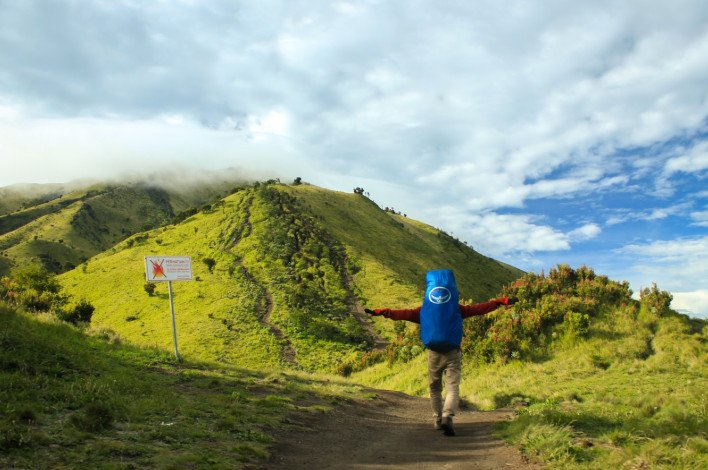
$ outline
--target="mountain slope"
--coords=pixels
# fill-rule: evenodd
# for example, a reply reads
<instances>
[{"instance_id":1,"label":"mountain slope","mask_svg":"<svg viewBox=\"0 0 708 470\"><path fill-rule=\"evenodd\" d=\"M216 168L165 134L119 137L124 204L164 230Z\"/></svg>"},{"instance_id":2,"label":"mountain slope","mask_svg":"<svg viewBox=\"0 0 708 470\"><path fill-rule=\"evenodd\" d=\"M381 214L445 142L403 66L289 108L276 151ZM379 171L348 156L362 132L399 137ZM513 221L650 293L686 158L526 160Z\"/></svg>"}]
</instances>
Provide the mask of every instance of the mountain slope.
<instances>
[{"instance_id":1,"label":"mountain slope","mask_svg":"<svg viewBox=\"0 0 708 470\"><path fill-rule=\"evenodd\" d=\"M502 423L499 430L505 438L521 448L529 458L542 460L552 468L671 468L702 469L708 465L708 426L705 391L708 386L708 322L678 314L669 308L671 295L655 287L640 291L640 301L633 300L627 283L612 281L586 267L575 269L561 264L546 276L529 273L505 289L506 293L519 298L519 303L483 316L466 319L462 348L464 364L460 391L464 409L515 407L518 420ZM399 358L352 373L352 378L360 383L425 396L427 392L425 353Z\"/></svg>"},{"instance_id":2,"label":"mountain slope","mask_svg":"<svg viewBox=\"0 0 708 470\"><path fill-rule=\"evenodd\" d=\"M317 216L336 239L346 245L353 261L361 266L362 272L357 274L356 281L364 296L373 305L397 306L403 303L418 305L422 302L421 292L425 290L424 273L429 270L449 267L454 268L457 282L461 297L478 302L484 301L498 293L501 286L521 276L523 272L515 268L482 255L446 234L424 223L382 210L372 201L361 195L337 192L325 192L316 187L304 185L285 188L289 193L296 197ZM391 298L383 286L391 282L408 286L411 290L402 298L392 292Z\"/></svg>"},{"instance_id":3,"label":"mountain slope","mask_svg":"<svg viewBox=\"0 0 708 470\"><path fill-rule=\"evenodd\" d=\"M359 315L362 305L415 305L420 303L425 269L452 267L460 280L461 296L486 300L522 273L485 257L429 227L386 212L361 195L339 193L310 186L258 185L240 190L180 223L134 236L60 277L64 286L76 298L85 297L97 307L93 322L112 329L131 342L168 349L172 345L165 285L160 285L154 297L145 293L143 256L192 255L195 281L174 284L180 350L188 356L215 359L251 366L281 365L314 370L333 370L367 352L376 341L370 320ZM378 333L389 338L395 337L390 325L377 322Z\"/></svg>"},{"instance_id":4,"label":"mountain slope","mask_svg":"<svg viewBox=\"0 0 708 470\"><path fill-rule=\"evenodd\" d=\"M0 188L0 216L8 214L29 207L35 206L55 199L61 195L71 192L73 185L57 184L17 184Z\"/></svg>"},{"instance_id":5,"label":"mountain slope","mask_svg":"<svg viewBox=\"0 0 708 470\"><path fill-rule=\"evenodd\" d=\"M200 186L181 191L164 189L156 186L138 182L129 184L97 184L68 192L62 191L62 186L50 185L44 192L34 187L34 194L40 194L35 199L24 199L23 208L0 216L0 274L7 273L12 267L38 262L52 272L62 272L72 268L90 257L107 249L131 234L168 223L180 212L201 206L225 194L234 186L235 182L220 182L210 186Z\"/></svg>"},{"instance_id":6,"label":"mountain slope","mask_svg":"<svg viewBox=\"0 0 708 470\"><path fill-rule=\"evenodd\" d=\"M320 415L339 400L361 397L360 387L346 384L331 377L320 378L269 371L246 371L238 368L204 363L176 364L166 352L121 345L109 332L94 330L88 335L45 314L29 314L15 311L0 300L0 413L0 468L247 468L262 467L272 447L274 430L303 431L293 420L294 411L306 422L308 415Z\"/></svg>"}]
</instances>

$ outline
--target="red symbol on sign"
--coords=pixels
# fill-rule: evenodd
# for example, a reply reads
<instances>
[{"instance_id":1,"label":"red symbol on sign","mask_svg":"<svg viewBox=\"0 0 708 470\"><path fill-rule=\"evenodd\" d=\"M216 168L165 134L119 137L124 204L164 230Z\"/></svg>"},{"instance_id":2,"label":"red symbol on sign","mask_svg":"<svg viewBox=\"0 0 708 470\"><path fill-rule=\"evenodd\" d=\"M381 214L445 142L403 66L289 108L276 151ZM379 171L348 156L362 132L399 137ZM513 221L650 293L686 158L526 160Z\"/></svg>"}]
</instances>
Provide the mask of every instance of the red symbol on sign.
<instances>
[{"instance_id":1,"label":"red symbol on sign","mask_svg":"<svg viewBox=\"0 0 708 470\"><path fill-rule=\"evenodd\" d=\"M165 278L167 277L165 273L163 265L164 261L164 260L159 261L159 263L151 260L152 267L153 279L155 279L159 277Z\"/></svg>"}]
</instances>

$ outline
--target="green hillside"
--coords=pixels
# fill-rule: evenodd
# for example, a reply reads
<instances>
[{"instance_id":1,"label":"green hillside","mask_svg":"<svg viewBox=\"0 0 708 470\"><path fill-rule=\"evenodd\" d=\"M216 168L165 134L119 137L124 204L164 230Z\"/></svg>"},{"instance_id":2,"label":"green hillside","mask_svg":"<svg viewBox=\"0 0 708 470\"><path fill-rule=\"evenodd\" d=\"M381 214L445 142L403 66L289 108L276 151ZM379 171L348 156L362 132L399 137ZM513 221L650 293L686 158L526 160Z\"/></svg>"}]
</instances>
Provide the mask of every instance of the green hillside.
<instances>
[{"instance_id":1,"label":"green hillside","mask_svg":"<svg viewBox=\"0 0 708 470\"><path fill-rule=\"evenodd\" d=\"M61 195L71 192L70 186L61 184L20 184L4 187L0 187L0 216L33 206L39 205L57 198Z\"/></svg>"},{"instance_id":2,"label":"green hillside","mask_svg":"<svg viewBox=\"0 0 708 470\"><path fill-rule=\"evenodd\" d=\"M326 191L314 186L303 185L285 188L314 214L334 237L346 246L348 256L355 265L361 268L355 278L362 300L369 305L399 307L420 305L425 286L424 273L429 270L448 267L454 269L461 298L477 302L485 301L497 294L502 286L520 277L524 272L482 255L447 234L421 222L396 214L382 210L372 201L361 195Z\"/></svg>"},{"instance_id":3,"label":"green hillside","mask_svg":"<svg viewBox=\"0 0 708 470\"><path fill-rule=\"evenodd\" d=\"M29 314L18 312L0 300L0 468L252 468L268 457L274 429L301 431L292 414L305 415L325 411L340 399L363 396L360 388L329 377L314 377L270 371L249 371L224 365L197 363L176 366L167 352L150 349L139 349L121 344L113 333L94 329L87 335L47 314Z\"/></svg>"},{"instance_id":4,"label":"green hillside","mask_svg":"<svg viewBox=\"0 0 708 470\"><path fill-rule=\"evenodd\" d=\"M641 291L641 301L632 300L628 284L612 281L586 267L575 269L561 264L546 276L530 273L506 288L506 293L520 298L517 305L465 321L464 362L461 395L465 407L475 409L517 408L517 419L500 427L500 435L523 450L530 459L546 463L551 468L583 468L594 469L625 468L708 469L708 347L708 322L678 314L669 308L671 295L655 287ZM355 382L427 396L426 355L419 354L390 356L389 361L353 373ZM412 335L400 343L419 344Z\"/></svg>"},{"instance_id":5,"label":"green hillside","mask_svg":"<svg viewBox=\"0 0 708 470\"><path fill-rule=\"evenodd\" d=\"M311 370L334 371L366 354L381 335L390 339L396 335L390 325L377 321L375 330L362 310L362 305L419 305L426 269L451 266L459 277L462 297L486 300L522 273L518 270L484 257L448 236L418 222L385 212L362 195L340 193L305 185L258 184L239 191L179 223L134 236L61 276L62 283L75 298L86 297L96 308L94 323L114 330L131 343L170 350L172 339L165 284L159 285L154 296L146 294L143 256L191 255L195 281L174 284L180 348L187 357L219 360L246 366L280 365Z\"/></svg>"},{"instance_id":6,"label":"green hillside","mask_svg":"<svg viewBox=\"0 0 708 470\"><path fill-rule=\"evenodd\" d=\"M502 424L496 431L532 459L553 468L703 469L708 467L708 412L705 391L708 387L708 323L670 310L671 294L654 287L642 290L636 301L627 282L613 281L587 267L556 266L547 274L524 273L477 253L455 239L420 222L382 209L361 194L338 193L307 185L288 186L272 183L237 187L231 195L181 217L174 224L135 234L57 278L63 288L34 269L12 271L15 278L0 278L0 298L30 310L50 310L63 319L87 306L95 306L88 338L48 314L28 315L0 306L0 401L0 465L33 467L43 459L57 466L80 461L90 467L106 457L109 467L121 458L137 467L164 466L168 449L174 449L184 467L226 466L225 460L254 459L267 452L269 426L284 420L285 412L307 406L320 409L322 401L308 402L308 394L352 393L360 386L304 373L335 372L347 382L427 396L426 358L416 324L366 317L362 307L403 307L420 305L425 270L443 267L454 268L463 299L482 301L501 293L519 298L516 304L464 322L462 399L465 409L516 408L516 419ZM180 351L186 362L174 365L167 285L145 283L144 256L192 256L194 281L173 283ZM167 425L155 429L158 415L163 423L185 423L187 439ZM143 400L132 399L146 390Z\"/></svg>"},{"instance_id":7,"label":"green hillside","mask_svg":"<svg viewBox=\"0 0 708 470\"><path fill-rule=\"evenodd\" d=\"M176 214L197 208L224 195L236 183L223 181L208 185L193 186L182 191L169 190L144 183L120 184L96 184L71 191L61 191L64 187L56 185L33 187L31 192L12 191L5 187L3 194L9 198L5 206L14 207L20 204L20 208L0 216L0 274L7 274L12 267L38 262L52 272L62 272L71 269L92 256L105 250L132 234L163 225L173 220Z\"/></svg>"}]
</instances>

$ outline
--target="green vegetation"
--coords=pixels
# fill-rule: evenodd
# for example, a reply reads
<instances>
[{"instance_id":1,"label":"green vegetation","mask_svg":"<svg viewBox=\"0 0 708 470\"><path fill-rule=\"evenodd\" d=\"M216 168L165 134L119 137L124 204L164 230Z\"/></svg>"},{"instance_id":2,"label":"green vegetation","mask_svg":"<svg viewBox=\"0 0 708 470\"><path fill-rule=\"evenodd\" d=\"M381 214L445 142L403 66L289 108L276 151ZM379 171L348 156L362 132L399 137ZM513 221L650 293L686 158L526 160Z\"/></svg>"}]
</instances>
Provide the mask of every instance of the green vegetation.
<instances>
[{"instance_id":1,"label":"green vegetation","mask_svg":"<svg viewBox=\"0 0 708 470\"><path fill-rule=\"evenodd\" d=\"M217 184L200 186L178 191L162 189L140 183L126 184L99 184L69 191L60 186L51 185L44 191L36 187L24 199L21 192L14 192L7 188L0 188L0 193L8 196L8 201L0 215L0 275L7 274L14 267L39 263L47 270L58 273L72 269L92 256L105 250L132 234L163 225L180 217L194 208L217 199L233 187L234 183L221 182Z\"/></svg>"},{"instance_id":2,"label":"green vegetation","mask_svg":"<svg viewBox=\"0 0 708 470\"><path fill-rule=\"evenodd\" d=\"M465 320L463 405L472 408L516 407L517 419L499 426L499 434L551 468L707 468L707 322L681 316L670 309L671 295L652 285L635 301L627 283L613 281L587 267L557 266L547 274L526 273L481 255L448 234L373 203L361 187L352 194L324 190L299 181L287 186L274 181L233 188L229 197L196 206L182 205L168 225L114 239L119 243L54 279L42 254L58 259L58 245L70 250L79 245L69 232L47 236L51 226L70 219L84 231L83 243L95 243L97 213L113 213L93 194L0 236L8 251L33 248L43 267L24 261L18 267L0 257L12 274L0 282L0 449L0 466L32 467L38 463L102 465L166 466L168 456L177 456L174 466L225 466L232 461L256 461L267 454L270 426L287 424L289 411L320 408L330 394L353 393L353 382L427 396L425 356L416 325L356 314L364 307L412 307L420 305L426 270L447 267L454 269L464 304L484 301L501 293L519 298L517 305ZM166 284L145 282L144 256L192 256L194 281L173 284L180 352L186 363L177 365L171 359L172 337ZM143 207L175 207L161 193L133 195L123 188L125 198L153 201ZM303 373L336 373L351 379L333 380ZM42 233L28 229L41 218ZM136 228L144 219L128 214ZM118 228L106 222L106 237ZM307 399L315 390L316 404Z\"/></svg>"},{"instance_id":3,"label":"green vegetation","mask_svg":"<svg viewBox=\"0 0 708 470\"><path fill-rule=\"evenodd\" d=\"M193 259L194 282L174 284L175 304L180 351L191 358L218 360L245 366L281 366L312 371L345 372L363 361L370 364L382 358L367 352L374 342L369 319L355 316L356 306L400 302L409 305L419 302L423 274L428 268L453 265L465 283L467 295L493 296L504 283L516 279L521 272L480 255L466 247L454 246L448 238L429 226L385 212L364 196L329 191L303 184L292 186L270 183L238 188L230 195L173 225L135 235L59 278L69 293L78 298L84 297L96 307L93 322L118 332L124 339L135 344L168 349L172 342L165 288L159 284L151 295L145 295L143 256L191 255ZM397 333L383 322L376 322L377 333L395 341Z\"/></svg>"},{"instance_id":4,"label":"green vegetation","mask_svg":"<svg viewBox=\"0 0 708 470\"><path fill-rule=\"evenodd\" d=\"M632 300L627 284L614 282L586 267L575 270L561 264L547 275L528 274L506 289L506 293L521 298L517 305L465 321L464 363L461 393L465 406L486 409L512 406L517 408L517 419L499 426L499 434L522 449L529 457L548 463L551 468L706 468L708 464L708 429L705 391L708 387L707 322L680 315L669 309L671 295L654 287L642 290L640 302ZM409 361L380 364L353 375L354 380L375 386L400 390L423 396L427 394L424 357L421 353Z\"/></svg>"},{"instance_id":5,"label":"green vegetation","mask_svg":"<svg viewBox=\"0 0 708 470\"><path fill-rule=\"evenodd\" d=\"M352 272L363 303L379 306L403 307L419 305L424 287L424 275L426 271L446 267L453 267L462 298L481 302L493 297L498 293L503 285L510 283L523 275L522 271L484 256L445 233L421 222L381 209L372 201L361 194L334 192L308 185L282 188L299 199L302 205L316 216L336 240L340 241L347 249L349 260L355 267Z\"/></svg>"},{"instance_id":6,"label":"green vegetation","mask_svg":"<svg viewBox=\"0 0 708 470\"><path fill-rule=\"evenodd\" d=\"M41 204L55 199L64 194L70 192L68 185L56 184L21 184L4 187L0 187L0 216L6 215L16 211Z\"/></svg>"},{"instance_id":7,"label":"green vegetation","mask_svg":"<svg viewBox=\"0 0 708 470\"><path fill-rule=\"evenodd\" d=\"M321 413L342 397L363 396L359 388L328 377L315 377L289 373L246 370L219 364L196 363L175 365L167 352L154 349L140 349L123 345L116 334L108 330L91 328L88 335L52 315L21 313L0 300L0 468L235 468L260 462L268 457L272 428L300 430L293 414Z\"/></svg>"},{"instance_id":8,"label":"green vegetation","mask_svg":"<svg viewBox=\"0 0 708 470\"><path fill-rule=\"evenodd\" d=\"M30 265L25 267L14 270L12 277L3 276L0 280L0 298L17 306L33 311L49 311L58 312L67 304L68 298L60 292L61 286L53 276L41 266L35 265Z\"/></svg>"},{"instance_id":9,"label":"green vegetation","mask_svg":"<svg viewBox=\"0 0 708 470\"><path fill-rule=\"evenodd\" d=\"M461 297L470 301L485 301L496 296L504 285L512 282L524 273L520 270L481 255L443 232L425 224L400 215L385 211L365 196L362 187L355 193L332 192L310 185L283 188L296 197L304 208L313 214L326 227L328 232L346 248L347 270L352 279L351 291L364 306L406 308L420 305L424 289L424 273L430 269L449 268L454 269ZM377 318L375 322L375 331L392 342L397 342L403 331L395 331L393 322ZM341 365L342 370L357 370L381 359L379 353L360 355ZM409 335L416 338L416 329L411 325L400 325ZM401 347L389 348L388 357L401 355ZM407 341L403 340L400 346L407 346Z\"/></svg>"}]
</instances>

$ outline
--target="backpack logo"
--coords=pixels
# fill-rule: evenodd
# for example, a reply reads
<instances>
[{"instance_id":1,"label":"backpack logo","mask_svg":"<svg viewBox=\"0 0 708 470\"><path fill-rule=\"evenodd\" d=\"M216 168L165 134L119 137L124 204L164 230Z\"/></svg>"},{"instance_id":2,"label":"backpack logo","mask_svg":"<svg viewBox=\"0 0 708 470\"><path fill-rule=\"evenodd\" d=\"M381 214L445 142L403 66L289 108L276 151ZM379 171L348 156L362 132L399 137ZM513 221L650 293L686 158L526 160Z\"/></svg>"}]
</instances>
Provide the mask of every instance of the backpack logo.
<instances>
[{"instance_id":1,"label":"backpack logo","mask_svg":"<svg viewBox=\"0 0 708 470\"><path fill-rule=\"evenodd\" d=\"M434 287L429 293L428 298L432 304L442 304L446 303L450 300L452 295L448 289L444 287Z\"/></svg>"}]
</instances>

